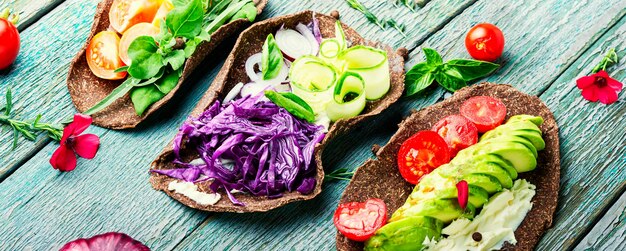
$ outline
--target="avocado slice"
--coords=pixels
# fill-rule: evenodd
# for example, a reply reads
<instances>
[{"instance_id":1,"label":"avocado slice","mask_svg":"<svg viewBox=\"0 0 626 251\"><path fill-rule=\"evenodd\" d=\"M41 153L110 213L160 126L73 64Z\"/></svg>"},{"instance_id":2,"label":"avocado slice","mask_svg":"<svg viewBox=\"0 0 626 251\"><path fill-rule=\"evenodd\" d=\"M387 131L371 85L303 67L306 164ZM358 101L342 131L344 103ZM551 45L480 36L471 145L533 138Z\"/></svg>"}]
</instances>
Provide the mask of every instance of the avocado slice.
<instances>
[{"instance_id":1,"label":"avocado slice","mask_svg":"<svg viewBox=\"0 0 626 251\"><path fill-rule=\"evenodd\" d=\"M472 204L475 208L479 208L483 206L489 199L489 195L487 191L481 187L473 185L468 185L468 202ZM454 186L437 192L437 197L441 199L458 199L458 189Z\"/></svg>"},{"instance_id":2,"label":"avocado slice","mask_svg":"<svg viewBox=\"0 0 626 251\"><path fill-rule=\"evenodd\" d=\"M465 209L460 208L457 199L441 199L433 198L421 202L407 207L407 203L396 211L389 220L390 223L407 217L420 216L429 216L437 219L447 224L456 219L462 217L470 219L473 219L475 211L475 207L469 203Z\"/></svg>"},{"instance_id":3,"label":"avocado slice","mask_svg":"<svg viewBox=\"0 0 626 251\"><path fill-rule=\"evenodd\" d=\"M484 151L490 153L498 155L504 159L510 162L517 171L519 173L531 171L535 169L537 165L537 161L535 155L524 145L520 143L514 142L494 142L491 144L485 145Z\"/></svg>"},{"instance_id":4,"label":"avocado slice","mask_svg":"<svg viewBox=\"0 0 626 251\"><path fill-rule=\"evenodd\" d=\"M471 163L476 165L480 163L492 163L496 164L505 169L513 180L517 179L518 175L517 171L510 162L497 155L493 154L486 154L479 152L478 153L470 155L472 159ZM467 157L457 160L453 160L454 163L461 164L466 163ZM469 152L465 154L471 154Z\"/></svg>"},{"instance_id":5,"label":"avocado slice","mask_svg":"<svg viewBox=\"0 0 626 251\"><path fill-rule=\"evenodd\" d=\"M530 140L528 140L522 137L511 135L501 135L501 136L483 141L485 144L489 141L495 141L502 142L506 141L511 142L516 142L525 145L528 150L530 150L534 157L537 158L538 154L537 150Z\"/></svg>"},{"instance_id":6,"label":"avocado slice","mask_svg":"<svg viewBox=\"0 0 626 251\"><path fill-rule=\"evenodd\" d=\"M498 179L490 175L484 174L468 174L470 175L463 176L462 179L466 181L469 185L476 186L478 186L482 188L489 194L494 194L494 193L502 191L502 186Z\"/></svg>"},{"instance_id":7,"label":"avocado slice","mask_svg":"<svg viewBox=\"0 0 626 251\"><path fill-rule=\"evenodd\" d=\"M481 141L486 140L504 135L509 135L516 136L524 138L532 143L536 150L539 151L545 149L545 142L542 137L541 133L534 130L514 130L510 131L502 130L492 130L482 135L480 139Z\"/></svg>"},{"instance_id":8,"label":"avocado slice","mask_svg":"<svg viewBox=\"0 0 626 251\"><path fill-rule=\"evenodd\" d=\"M516 130L532 130L541 133L541 130L537 125L530 121L524 120L520 120L522 121L516 121L508 122L505 124L499 126L492 130L491 131L497 130L498 131L503 131L508 132Z\"/></svg>"},{"instance_id":9,"label":"avocado slice","mask_svg":"<svg viewBox=\"0 0 626 251\"><path fill-rule=\"evenodd\" d=\"M540 126L544 121L542 117L538 116L535 116L523 114L521 115L516 115L511 117L507 122L507 123L517 121L529 121L533 123L538 126Z\"/></svg>"},{"instance_id":10,"label":"avocado slice","mask_svg":"<svg viewBox=\"0 0 626 251\"><path fill-rule=\"evenodd\" d=\"M443 222L431 217L425 216L415 216L389 223L377 230L375 235L365 242L364 250L395 250L399 251L420 250L422 249L423 243L426 238L431 239L439 240L441 236L441 231L443 227Z\"/></svg>"}]
</instances>

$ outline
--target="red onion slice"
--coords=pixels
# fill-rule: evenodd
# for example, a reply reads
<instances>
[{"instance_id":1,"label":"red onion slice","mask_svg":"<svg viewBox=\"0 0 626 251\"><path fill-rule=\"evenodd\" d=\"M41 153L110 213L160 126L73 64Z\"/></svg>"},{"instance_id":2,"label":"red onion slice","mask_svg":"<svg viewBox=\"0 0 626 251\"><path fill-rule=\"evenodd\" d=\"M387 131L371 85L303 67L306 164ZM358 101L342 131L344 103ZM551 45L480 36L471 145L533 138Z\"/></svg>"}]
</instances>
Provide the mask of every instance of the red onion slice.
<instances>
[{"instance_id":1,"label":"red onion slice","mask_svg":"<svg viewBox=\"0 0 626 251\"><path fill-rule=\"evenodd\" d=\"M312 31L305 25L301 23L300 23L296 26L296 30L304 36L308 41L311 47L310 55L317 55L319 51L319 44Z\"/></svg>"},{"instance_id":2,"label":"red onion slice","mask_svg":"<svg viewBox=\"0 0 626 251\"><path fill-rule=\"evenodd\" d=\"M276 32L275 40L278 46L285 56L291 61L296 59L305 55L309 55L312 50L311 45L308 40L304 35L297 31L292 29L286 29L282 28Z\"/></svg>"}]
</instances>

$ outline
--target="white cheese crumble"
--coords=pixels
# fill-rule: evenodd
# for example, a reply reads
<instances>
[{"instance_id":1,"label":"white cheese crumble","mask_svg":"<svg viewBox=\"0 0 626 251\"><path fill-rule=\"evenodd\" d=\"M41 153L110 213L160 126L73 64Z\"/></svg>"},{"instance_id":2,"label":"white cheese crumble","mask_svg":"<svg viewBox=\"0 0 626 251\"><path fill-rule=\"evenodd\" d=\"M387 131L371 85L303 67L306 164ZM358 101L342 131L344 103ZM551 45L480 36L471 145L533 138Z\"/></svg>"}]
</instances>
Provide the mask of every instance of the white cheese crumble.
<instances>
[{"instance_id":1,"label":"white cheese crumble","mask_svg":"<svg viewBox=\"0 0 626 251\"><path fill-rule=\"evenodd\" d=\"M173 191L180 194L185 196L201 205L213 205L217 203L221 198L220 194L216 193L206 193L198 191L198 186L191 182L185 182L173 181L168 184L168 190Z\"/></svg>"}]
</instances>

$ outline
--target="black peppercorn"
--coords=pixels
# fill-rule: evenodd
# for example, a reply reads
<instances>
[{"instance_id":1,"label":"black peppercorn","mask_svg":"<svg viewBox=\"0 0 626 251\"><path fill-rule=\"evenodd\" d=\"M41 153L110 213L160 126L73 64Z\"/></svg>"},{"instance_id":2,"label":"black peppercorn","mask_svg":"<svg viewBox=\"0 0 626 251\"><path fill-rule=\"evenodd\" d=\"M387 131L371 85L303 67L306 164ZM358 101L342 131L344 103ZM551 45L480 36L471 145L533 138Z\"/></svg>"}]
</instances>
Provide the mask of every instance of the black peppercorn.
<instances>
[{"instance_id":1,"label":"black peppercorn","mask_svg":"<svg viewBox=\"0 0 626 251\"><path fill-rule=\"evenodd\" d=\"M472 235L472 239L477 242L480 242L482 240L482 236L481 233L477 232L474 232Z\"/></svg>"}]
</instances>

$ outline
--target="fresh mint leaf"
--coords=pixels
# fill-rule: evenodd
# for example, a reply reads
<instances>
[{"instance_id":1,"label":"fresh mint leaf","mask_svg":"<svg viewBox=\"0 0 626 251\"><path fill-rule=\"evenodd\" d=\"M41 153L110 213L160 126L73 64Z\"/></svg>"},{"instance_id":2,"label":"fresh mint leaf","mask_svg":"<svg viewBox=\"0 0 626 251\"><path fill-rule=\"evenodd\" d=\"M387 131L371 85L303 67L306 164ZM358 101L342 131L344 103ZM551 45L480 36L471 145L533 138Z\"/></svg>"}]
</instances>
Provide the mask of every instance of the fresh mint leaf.
<instances>
[{"instance_id":1,"label":"fresh mint leaf","mask_svg":"<svg viewBox=\"0 0 626 251\"><path fill-rule=\"evenodd\" d=\"M128 73L134 78L141 79L148 79L155 76L163 66L163 57L157 52L159 48L153 38L149 36L141 36L137 38L130 44L128 52L132 62L131 66L127 69Z\"/></svg>"},{"instance_id":2,"label":"fresh mint leaf","mask_svg":"<svg viewBox=\"0 0 626 251\"><path fill-rule=\"evenodd\" d=\"M170 11L166 17L166 22L167 26L174 37L186 37L184 38L192 39L199 34L202 28L202 24L204 15L204 10L202 2L199 0L176 0L174 3L175 8Z\"/></svg>"},{"instance_id":3,"label":"fresh mint leaf","mask_svg":"<svg viewBox=\"0 0 626 251\"><path fill-rule=\"evenodd\" d=\"M466 86L467 86L466 81L456 76L453 75L456 75L453 70L447 70L445 71L439 70L434 73L434 77L435 79L439 84L441 86L447 90L451 92L454 92Z\"/></svg>"},{"instance_id":4,"label":"fresh mint leaf","mask_svg":"<svg viewBox=\"0 0 626 251\"><path fill-rule=\"evenodd\" d=\"M431 65L432 66L437 66L442 64L443 62L443 60L439 53L433 49L429 48L423 48L423 51L425 54L427 64Z\"/></svg>"},{"instance_id":5,"label":"fresh mint leaf","mask_svg":"<svg viewBox=\"0 0 626 251\"><path fill-rule=\"evenodd\" d=\"M466 59L456 59L448 61L445 65L449 68L452 68L459 72L463 80L470 81L485 77L489 75L499 68L499 64L483 61L472 60Z\"/></svg>"},{"instance_id":6,"label":"fresh mint leaf","mask_svg":"<svg viewBox=\"0 0 626 251\"><path fill-rule=\"evenodd\" d=\"M185 61L185 52L182 50L174 50L168 54L167 55L164 59L164 60L170 64L173 70L177 70L181 68L184 65Z\"/></svg>"},{"instance_id":7,"label":"fresh mint leaf","mask_svg":"<svg viewBox=\"0 0 626 251\"><path fill-rule=\"evenodd\" d=\"M283 64L283 56L272 34L269 34L267 37L265 42L262 48L262 71L263 79L267 80L275 78L279 73Z\"/></svg>"},{"instance_id":8,"label":"fresh mint leaf","mask_svg":"<svg viewBox=\"0 0 626 251\"><path fill-rule=\"evenodd\" d=\"M433 83L434 77L433 72L436 68L426 62L421 62L412 67L406 74L405 82L406 96L410 96L415 94L425 89Z\"/></svg>"}]
</instances>

